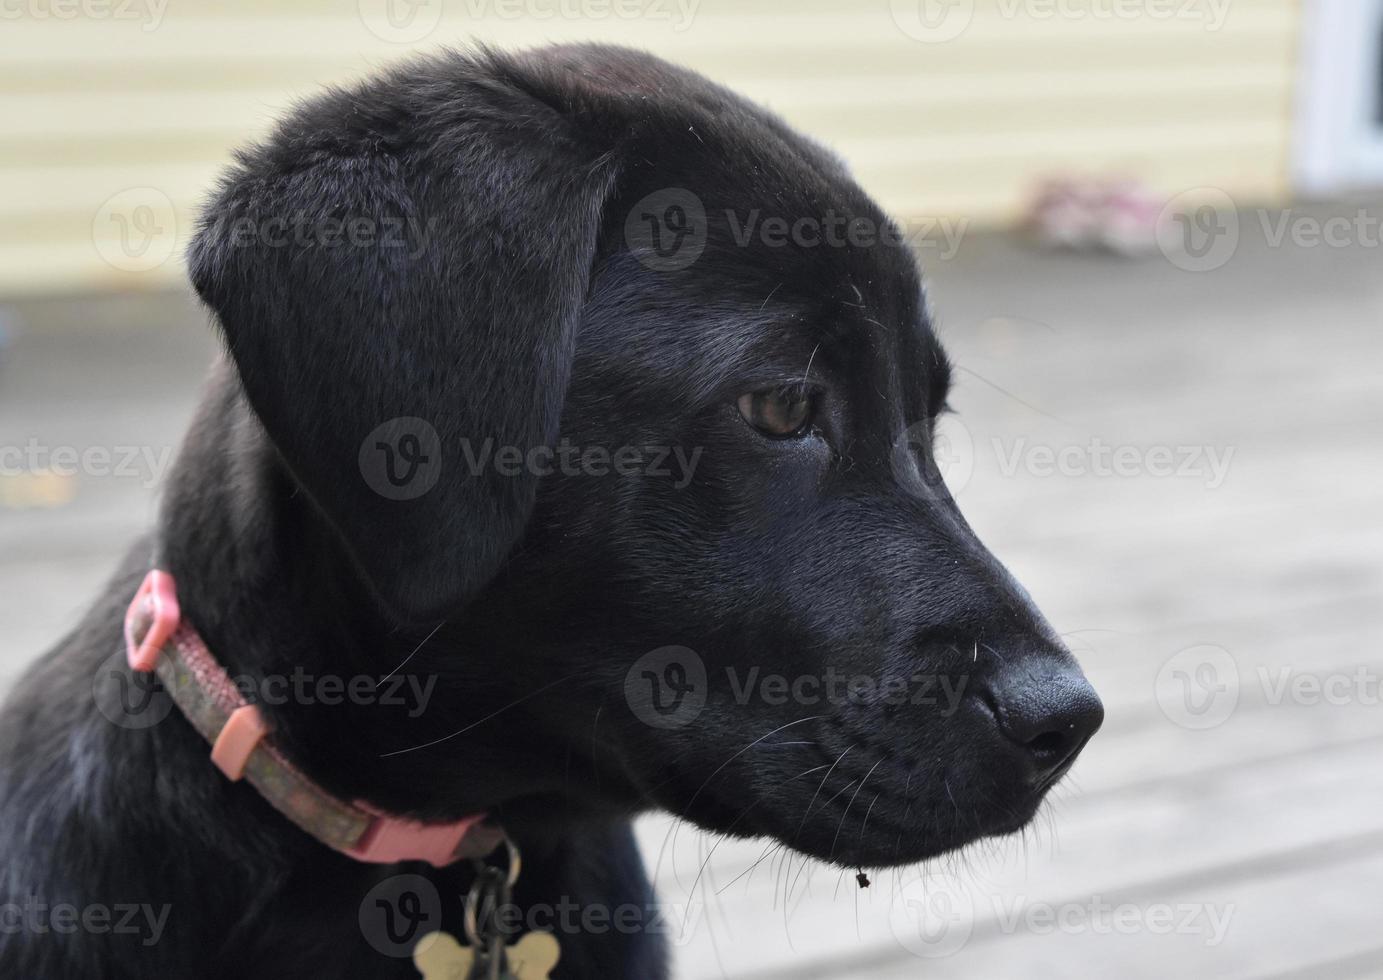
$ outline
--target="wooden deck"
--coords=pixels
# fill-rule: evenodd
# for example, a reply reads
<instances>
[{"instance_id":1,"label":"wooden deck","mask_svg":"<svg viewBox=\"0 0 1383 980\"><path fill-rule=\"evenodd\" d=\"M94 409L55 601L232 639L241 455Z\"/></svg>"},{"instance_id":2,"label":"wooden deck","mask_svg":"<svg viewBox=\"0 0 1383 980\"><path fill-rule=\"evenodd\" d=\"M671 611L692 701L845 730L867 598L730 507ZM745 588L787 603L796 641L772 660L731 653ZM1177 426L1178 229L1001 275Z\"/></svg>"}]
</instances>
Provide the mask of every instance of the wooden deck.
<instances>
[{"instance_id":1,"label":"wooden deck","mask_svg":"<svg viewBox=\"0 0 1383 980\"><path fill-rule=\"evenodd\" d=\"M1333 978L1383 976L1383 518L1383 257L1377 248L1269 249L1252 217L1235 259L1211 274L1184 273L1158 258L1137 262L1042 254L997 238L970 238L955 260L930 269L943 332L962 371L955 402L969 439L969 478L958 498L977 529L1026 584L1076 650L1106 702L1109 719L1044 817L1028 836L919 871L881 872L866 892L835 871L772 853L760 844L717 841L684 828L666 850L670 820L650 818L642 829L674 927L686 924L678 977L791 978ZM29 304L10 312L11 345L0 370L0 445L175 446L212 345L191 302L179 296L94 304ZM0 483L0 684L63 630L152 511L147 467L129 477L83 478L64 488ZM1124 447L1124 475L1099 472L1101 447ZM1063 472L1046 473L1041 446L1063 451ZM67 505L19 510L23 501L70 496Z\"/></svg>"}]
</instances>

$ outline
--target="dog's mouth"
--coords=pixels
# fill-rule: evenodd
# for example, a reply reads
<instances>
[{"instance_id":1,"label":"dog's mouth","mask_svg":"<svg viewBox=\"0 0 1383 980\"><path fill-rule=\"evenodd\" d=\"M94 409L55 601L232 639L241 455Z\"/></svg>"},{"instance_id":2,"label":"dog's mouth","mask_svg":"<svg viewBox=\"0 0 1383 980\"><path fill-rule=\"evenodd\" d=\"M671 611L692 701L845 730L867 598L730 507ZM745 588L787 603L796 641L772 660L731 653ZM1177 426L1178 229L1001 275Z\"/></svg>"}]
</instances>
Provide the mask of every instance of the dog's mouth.
<instances>
[{"instance_id":1,"label":"dog's mouth","mask_svg":"<svg viewBox=\"0 0 1383 980\"><path fill-rule=\"evenodd\" d=\"M1047 794L1071 768L1079 748L1050 769L1036 770L1030 760L1031 751L998 734L989 710L974 704L927 748L924 739L890 738L886 726L875 732L862 732L850 718L831 715L807 726L766 739L717 772L696 780L679 778L663 786L663 806L711 830L733 836L771 837L799 852L839 866L880 868L909 864L951 852L979 840L1019 832L1033 819Z\"/></svg>"}]
</instances>

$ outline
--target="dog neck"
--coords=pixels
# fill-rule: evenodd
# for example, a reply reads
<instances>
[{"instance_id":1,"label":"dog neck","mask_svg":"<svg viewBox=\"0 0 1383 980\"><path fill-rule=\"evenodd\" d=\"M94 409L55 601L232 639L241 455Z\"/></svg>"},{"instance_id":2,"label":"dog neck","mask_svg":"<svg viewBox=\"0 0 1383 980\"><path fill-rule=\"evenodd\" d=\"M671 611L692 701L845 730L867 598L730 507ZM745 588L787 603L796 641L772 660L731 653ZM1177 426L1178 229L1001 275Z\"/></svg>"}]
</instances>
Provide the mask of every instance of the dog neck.
<instances>
[{"instance_id":1,"label":"dog neck","mask_svg":"<svg viewBox=\"0 0 1383 980\"><path fill-rule=\"evenodd\" d=\"M574 797L568 775L572 754L551 750L557 734L541 727L554 712L538 712L523 696L552 686L554 660L540 653L521 657L495 644L503 631L488 629L483 619L405 626L391 620L357 571L335 532L296 486L241 396L232 372L219 367L171 477L162 512L158 564L176 579L183 613L239 688L253 693L282 753L332 795L419 820L450 822L484 810L511 829L536 826L545 836L561 834L552 815L608 815L602 800Z\"/></svg>"}]
</instances>

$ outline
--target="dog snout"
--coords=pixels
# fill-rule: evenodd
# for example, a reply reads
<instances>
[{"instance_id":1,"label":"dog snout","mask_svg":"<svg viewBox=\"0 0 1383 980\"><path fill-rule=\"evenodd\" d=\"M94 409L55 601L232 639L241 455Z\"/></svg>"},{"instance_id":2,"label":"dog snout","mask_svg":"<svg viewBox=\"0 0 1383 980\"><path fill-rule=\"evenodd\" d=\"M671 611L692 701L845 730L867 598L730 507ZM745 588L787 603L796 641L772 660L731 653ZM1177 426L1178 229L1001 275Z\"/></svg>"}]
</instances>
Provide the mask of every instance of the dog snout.
<instances>
[{"instance_id":1,"label":"dog snout","mask_svg":"<svg viewBox=\"0 0 1383 980\"><path fill-rule=\"evenodd\" d=\"M979 694L993 716L1002 737L1015 746L1038 784L1047 784L1065 771L1103 722L1104 712L1102 702L1077 665L1067 656L1028 654L1007 659L981 687Z\"/></svg>"}]
</instances>

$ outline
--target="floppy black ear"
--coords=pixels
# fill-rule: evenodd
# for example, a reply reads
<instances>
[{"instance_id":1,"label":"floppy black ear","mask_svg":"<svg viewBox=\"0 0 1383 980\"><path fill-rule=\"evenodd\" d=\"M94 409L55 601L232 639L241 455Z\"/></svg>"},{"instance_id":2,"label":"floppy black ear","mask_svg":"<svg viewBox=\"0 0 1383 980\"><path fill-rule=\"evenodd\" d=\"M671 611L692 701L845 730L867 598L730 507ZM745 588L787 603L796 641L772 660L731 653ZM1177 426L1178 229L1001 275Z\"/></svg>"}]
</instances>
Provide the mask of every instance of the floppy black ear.
<instances>
[{"instance_id":1,"label":"floppy black ear","mask_svg":"<svg viewBox=\"0 0 1383 980\"><path fill-rule=\"evenodd\" d=\"M252 407L293 475L332 524L380 597L404 619L433 618L454 610L494 575L523 530L534 501L537 477L509 466L475 465L500 447L530 448L555 442L604 202L615 175L611 159L584 145L570 118L470 59L455 57L402 70L366 88L329 94L294 113L264 145L243 153L205 212L188 259L199 296L215 311Z\"/></svg>"}]
</instances>

